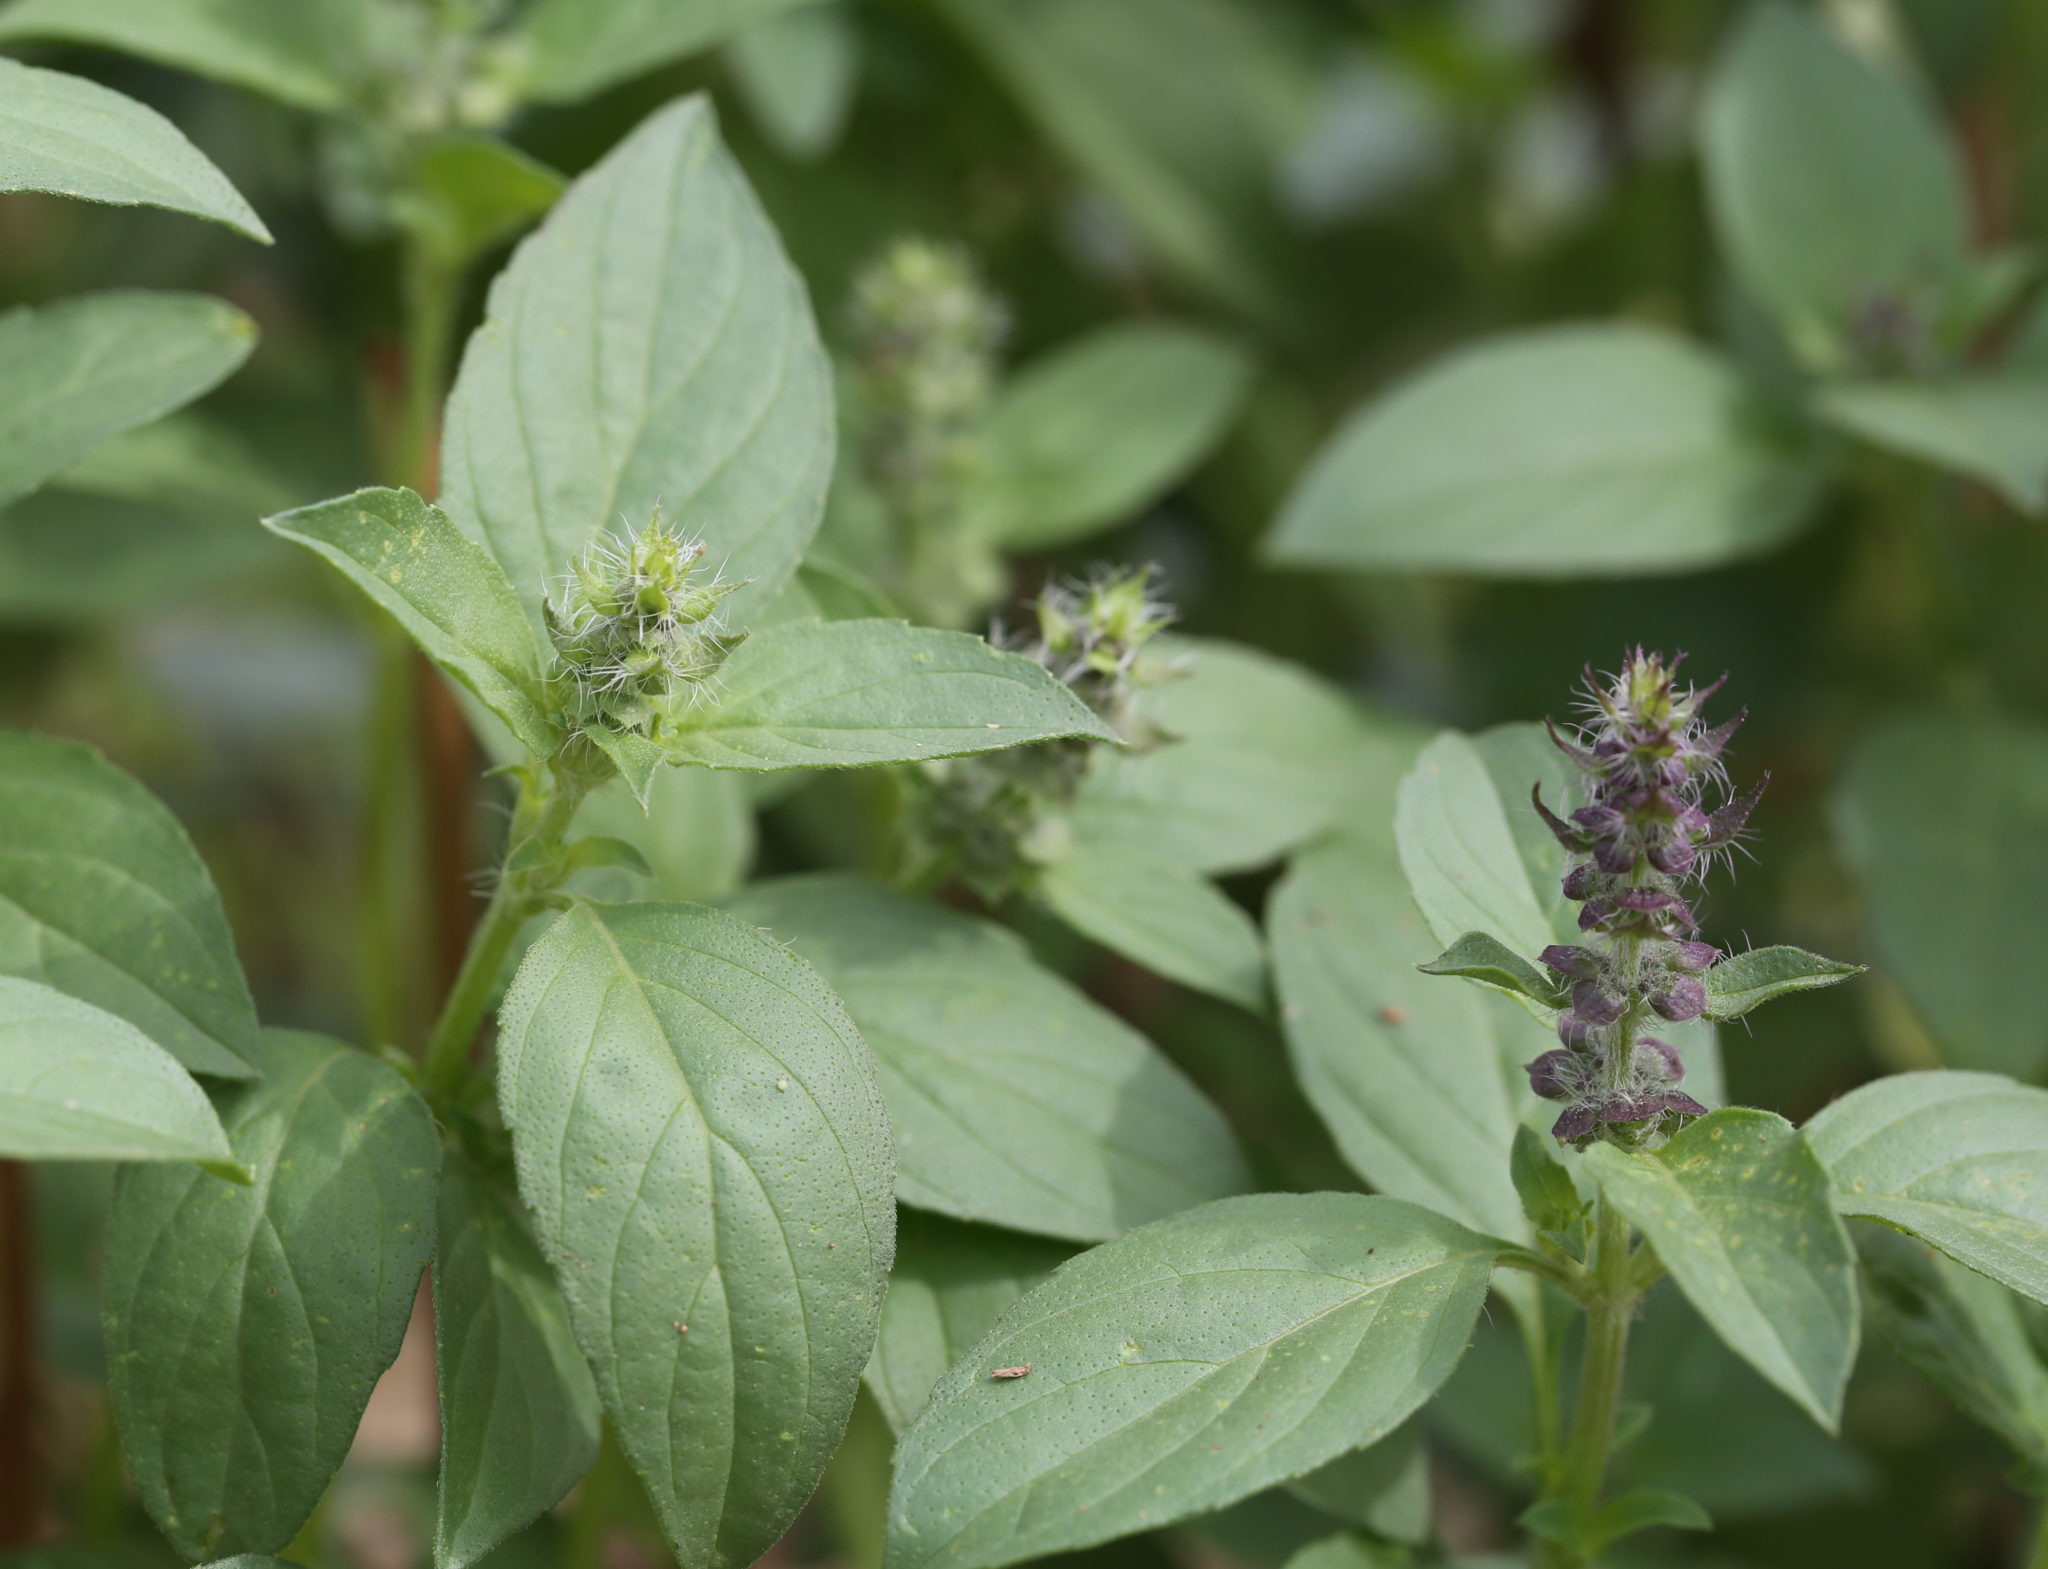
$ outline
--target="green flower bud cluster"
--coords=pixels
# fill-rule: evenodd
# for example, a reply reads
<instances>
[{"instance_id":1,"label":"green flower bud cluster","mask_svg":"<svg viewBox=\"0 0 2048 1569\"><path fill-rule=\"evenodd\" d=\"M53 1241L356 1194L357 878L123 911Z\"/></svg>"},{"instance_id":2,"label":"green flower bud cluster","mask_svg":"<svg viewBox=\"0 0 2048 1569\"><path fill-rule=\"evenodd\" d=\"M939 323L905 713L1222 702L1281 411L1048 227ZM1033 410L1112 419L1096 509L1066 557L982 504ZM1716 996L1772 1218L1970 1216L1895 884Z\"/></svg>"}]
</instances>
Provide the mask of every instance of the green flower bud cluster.
<instances>
[{"instance_id":1,"label":"green flower bud cluster","mask_svg":"<svg viewBox=\"0 0 2048 1569\"><path fill-rule=\"evenodd\" d=\"M912 855L923 866L948 868L988 899L1001 900L1030 879L1036 867L1061 858L1071 847L1064 815L1078 791L1097 743L1076 737L924 765L910 828ZM1138 693L1181 672L1146 646L1173 621L1172 609L1155 595L1151 568L1108 571L1088 581L1050 583L1034 603L1036 631L1020 637L995 629L993 640L1044 665L1114 727L1132 750L1146 750L1173 739L1138 710Z\"/></svg>"},{"instance_id":2,"label":"green flower bud cluster","mask_svg":"<svg viewBox=\"0 0 2048 1569\"><path fill-rule=\"evenodd\" d=\"M849 315L857 372L853 387L855 445L863 476L894 519L902 561L895 592L924 618L949 626L971 622L1002 590L1001 562L992 542L971 526L967 497L983 463L982 428L999 374L998 352L1007 329L1007 313L982 282L964 249L910 238L898 243L856 280Z\"/></svg>"},{"instance_id":3,"label":"green flower bud cluster","mask_svg":"<svg viewBox=\"0 0 2048 1569\"><path fill-rule=\"evenodd\" d=\"M746 632L730 632L719 617L724 600L742 584L697 576L706 546L687 540L663 524L658 506L638 539L603 538L590 545L564 580L562 597L545 605L546 626L559 660L557 679L566 685L569 717L578 728L598 727L657 736L669 717L697 701Z\"/></svg>"}]
</instances>

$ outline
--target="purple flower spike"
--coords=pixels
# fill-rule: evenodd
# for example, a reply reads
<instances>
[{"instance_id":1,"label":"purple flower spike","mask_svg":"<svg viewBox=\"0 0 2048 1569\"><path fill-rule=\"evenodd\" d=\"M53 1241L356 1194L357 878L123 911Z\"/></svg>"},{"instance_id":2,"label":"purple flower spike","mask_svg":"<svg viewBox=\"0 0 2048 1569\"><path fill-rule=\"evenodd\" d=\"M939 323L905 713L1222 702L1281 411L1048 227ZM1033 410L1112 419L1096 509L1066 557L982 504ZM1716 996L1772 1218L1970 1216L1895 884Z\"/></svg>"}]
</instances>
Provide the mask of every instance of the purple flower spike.
<instances>
[{"instance_id":1,"label":"purple flower spike","mask_svg":"<svg viewBox=\"0 0 2048 1569\"><path fill-rule=\"evenodd\" d=\"M1566 897L1575 902L1583 901L1595 895L1604 883L1596 868L1589 864L1582 864L1573 867L1564 877L1562 887Z\"/></svg>"},{"instance_id":2,"label":"purple flower spike","mask_svg":"<svg viewBox=\"0 0 2048 1569\"><path fill-rule=\"evenodd\" d=\"M1553 1137L1560 1143L1575 1143L1592 1131L1598 1117L1598 1107L1588 1103L1578 1103L1566 1109L1555 1122L1552 1129Z\"/></svg>"},{"instance_id":3,"label":"purple flower spike","mask_svg":"<svg viewBox=\"0 0 2048 1569\"><path fill-rule=\"evenodd\" d=\"M1591 841L1585 833L1562 820L1548 808L1541 796L1541 783L1531 788L1531 801L1535 811L1561 845L1570 851L1583 852L1591 847Z\"/></svg>"},{"instance_id":4,"label":"purple flower spike","mask_svg":"<svg viewBox=\"0 0 2048 1569\"><path fill-rule=\"evenodd\" d=\"M1650 996L1650 1006L1659 1016L1670 1022L1682 1022L1696 1018L1705 1011L1707 996L1704 983L1694 975L1681 975L1675 978L1666 989Z\"/></svg>"},{"instance_id":5,"label":"purple flower spike","mask_svg":"<svg viewBox=\"0 0 2048 1569\"><path fill-rule=\"evenodd\" d=\"M1689 872L1697 858L1697 852L1692 845L1681 840L1675 840L1658 845L1648 851L1648 860L1657 871L1673 876L1682 876Z\"/></svg>"},{"instance_id":6,"label":"purple flower spike","mask_svg":"<svg viewBox=\"0 0 2048 1569\"><path fill-rule=\"evenodd\" d=\"M1750 790L1710 815L1707 833L1701 842L1703 848L1716 849L1732 843L1742 832L1749 816L1769 783L1770 774L1765 773Z\"/></svg>"},{"instance_id":7,"label":"purple flower spike","mask_svg":"<svg viewBox=\"0 0 2048 1569\"><path fill-rule=\"evenodd\" d=\"M1705 971L1721 958L1720 951L1711 944L1697 941L1674 943L1666 961L1675 968L1695 972Z\"/></svg>"},{"instance_id":8,"label":"purple flower spike","mask_svg":"<svg viewBox=\"0 0 2048 1569\"><path fill-rule=\"evenodd\" d=\"M1566 1099L1575 1092L1580 1078L1574 1053L1563 1048L1544 1052L1525 1066L1532 1090L1540 1097L1555 1100Z\"/></svg>"},{"instance_id":9,"label":"purple flower spike","mask_svg":"<svg viewBox=\"0 0 2048 1569\"><path fill-rule=\"evenodd\" d=\"M1596 980L1606 973L1606 964L1590 947L1555 945L1545 947L1539 956L1541 962L1559 973L1577 980Z\"/></svg>"}]
</instances>

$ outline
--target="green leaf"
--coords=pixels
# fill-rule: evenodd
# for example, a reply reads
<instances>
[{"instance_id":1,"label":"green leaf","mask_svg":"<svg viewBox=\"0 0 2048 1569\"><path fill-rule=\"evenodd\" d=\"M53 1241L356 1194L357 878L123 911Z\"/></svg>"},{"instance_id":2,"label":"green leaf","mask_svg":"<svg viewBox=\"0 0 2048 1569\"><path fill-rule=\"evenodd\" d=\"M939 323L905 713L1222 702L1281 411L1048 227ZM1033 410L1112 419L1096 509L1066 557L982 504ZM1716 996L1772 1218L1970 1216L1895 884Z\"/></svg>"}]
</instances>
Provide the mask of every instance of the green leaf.
<instances>
[{"instance_id":1,"label":"green leaf","mask_svg":"<svg viewBox=\"0 0 2048 1569\"><path fill-rule=\"evenodd\" d=\"M1097 1543L1211 1510L1308 1471L1393 1430L1433 1393L1461 1355L1484 1297L1497 1244L1435 1214L1389 1198L1327 1193L1229 1198L1162 1220L1075 1258L1015 1305L941 1383L899 1447L886 1562L894 1569L981 1569ZM990 1372L1029 1365L1028 1376L995 1380Z\"/></svg>"},{"instance_id":2,"label":"green leaf","mask_svg":"<svg viewBox=\"0 0 2048 1569\"><path fill-rule=\"evenodd\" d=\"M520 1187L594 1373L606 1413L685 1569L753 1561L780 1536L812 1491L843 1430L875 1338L893 1236L891 1138L870 1055L838 1002L806 964L732 916L690 905L575 905L529 950L501 1011L499 1099L514 1140Z\"/></svg>"},{"instance_id":3,"label":"green leaf","mask_svg":"<svg viewBox=\"0 0 2048 1569\"><path fill-rule=\"evenodd\" d=\"M233 1164L225 1135L206 1096L177 1061L124 1020L34 981L0 976L0 1156L32 1160L69 1159L129 1161L184 1160Z\"/></svg>"},{"instance_id":4,"label":"green leaf","mask_svg":"<svg viewBox=\"0 0 2048 1569\"><path fill-rule=\"evenodd\" d=\"M1420 1419L1412 1419L1391 1434L1362 1449L1354 1450L1286 1484L1288 1492L1334 1518L1392 1540L1420 1545L1430 1536L1431 1512L1428 1455Z\"/></svg>"},{"instance_id":5,"label":"green leaf","mask_svg":"<svg viewBox=\"0 0 2048 1569\"><path fill-rule=\"evenodd\" d=\"M736 164L721 145L708 101L694 96L654 113L571 187L492 285L484 322L471 337L449 404L442 464L444 510L500 560L537 625L542 594L598 534L643 525L657 502L675 529L704 541L727 578L752 580L729 601L739 626L786 581L818 525L835 440L829 370L803 286ZM606 19L578 0L528 11L530 26L556 15L593 40L604 35ZM662 7L664 14L688 15L695 6Z\"/></svg>"},{"instance_id":6,"label":"green leaf","mask_svg":"<svg viewBox=\"0 0 2048 1569\"><path fill-rule=\"evenodd\" d=\"M193 1071L226 1077L245 1077L258 1034L254 1010L213 882L180 826L140 784L82 745L21 732L0 731L0 973L38 981L118 1015Z\"/></svg>"},{"instance_id":7,"label":"green leaf","mask_svg":"<svg viewBox=\"0 0 2048 1569\"><path fill-rule=\"evenodd\" d=\"M442 1439L434 1552L437 1569L464 1569L558 1501L590 1466L597 1454L601 1416L593 1380L572 1335L565 1303L516 1207L458 1158L450 1159L442 1176L434 1282Z\"/></svg>"},{"instance_id":8,"label":"green leaf","mask_svg":"<svg viewBox=\"0 0 2048 1569\"><path fill-rule=\"evenodd\" d=\"M291 503L291 491L237 432L192 413L181 413L116 435L0 513L0 613L12 621L40 624L102 623L186 599L227 577L288 556L284 546L249 521Z\"/></svg>"},{"instance_id":9,"label":"green leaf","mask_svg":"<svg viewBox=\"0 0 2048 1569\"><path fill-rule=\"evenodd\" d=\"M1147 1040L1032 960L1020 941L1003 929L849 876L795 878L751 888L734 903L735 912L794 945L831 983L874 1051L898 1144L900 1201L953 1216L1082 1241L1097 1241L1248 1185L1233 1136L1224 1120Z\"/></svg>"},{"instance_id":10,"label":"green leaf","mask_svg":"<svg viewBox=\"0 0 2048 1569\"><path fill-rule=\"evenodd\" d=\"M1407 1569L1414 1559L1404 1549L1367 1540L1353 1533L1345 1532L1314 1541L1292 1553L1285 1561L1284 1569ZM1478 1561L1474 1560L1472 1569L1478 1569Z\"/></svg>"},{"instance_id":11,"label":"green leaf","mask_svg":"<svg viewBox=\"0 0 2048 1569\"><path fill-rule=\"evenodd\" d=\"M579 826L618 837L635 847L648 863L647 882L627 883L615 876L597 884L578 884L596 896L645 898L662 901L708 902L724 899L740 887L753 860L755 845L754 814L745 789L750 776L696 769L661 769L654 779L644 812L623 786L602 789L587 799L577 815Z\"/></svg>"},{"instance_id":12,"label":"green leaf","mask_svg":"<svg viewBox=\"0 0 2048 1569\"><path fill-rule=\"evenodd\" d=\"M1830 986L1863 972L1865 967L1838 962L1790 946L1775 946L1731 955L1715 964L1705 975L1708 1017L1724 1021L1742 1016L1753 1008L1787 994Z\"/></svg>"},{"instance_id":13,"label":"green leaf","mask_svg":"<svg viewBox=\"0 0 2048 1569\"><path fill-rule=\"evenodd\" d=\"M1184 477L1220 439L1241 407L1253 373L1250 359L1233 341L1193 327L1128 323L1098 330L1026 365L1003 389L982 430L985 468L975 498L998 538L1012 550L1042 550L1072 542L1129 517Z\"/></svg>"},{"instance_id":14,"label":"green leaf","mask_svg":"<svg viewBox=\"0 0 2048 1569\"><path fill-rule=\"evenodd\" d=\"M859 76L860 40L849 6L830 0L773 12L740 31L727 45L723 56L734 83L763 135L786 157L807 161L823 156L838 141L853 102Z\"/></svg>"},{"instance_id":15,"label":"green leaf","mask_svg":"<svg viewBox=\"0 0 2048 1569\"><path fill-rule=\"evenodd\" d=\"M256 90L299 108L326 111L342 108L370 68L373 9L354 0L297 0L281 5L274 0L19 0L0 12L0 42L64 41L120 51Z\"/></svg>"},{"instance_id":16,"label":"green leaf","mask_svg":"<svg viewBox=\"0 0 2048 1569\"><path fill-rule=\"evenodd\" d=\"M1499 990L1527 998L1542 1008L1560 1008L1565 1004L1567 988L1558 976L1539 968L1505 946L1500 940L1483 931L1468 931L1435 960L1416 966L1424 974L1467 978Z\"/></svg>"},{"instance_id":17,"label":"green leaf","mask_svg":"<svg viewBox=\"0 0 2048 1569\"><path fill-rule=\"evenodd\" d=\"M1587 1209L1570 1175L1556 1153L1556 1142L1524 1123L1515 1127L1510 1157L1510 1174L1525 1214L1539 1231L1564 1232L1576 1225Z\"/></svg>"},{"instance_id":18,"label":"green leaf","mask_svg":"<svg viewBox=\"0 0 2048 1569\"><path fill-rule=\"evenodd\" d=\"M562 174L496 137L475 133L456 133L429 139L413 154L410 183L397 198L407 204L406 221L443 267L454 273L549 211L567 184Z\"/></svg>"},{"instance_id":19,"label":"green leaf","mask_svg":"<svg viewBox=\"0 0 2048 1569\"><path fill-rule=\"evenodd\" d=\"M1527 1057L1544 1048L1532 1022L1498 999L1418 974L1413 959L1433 945L1408 896L1385 828L1375 841L1362 835L1328 840L1297 856L1272 899L1269 920L1281 1014L1295 1073L1350 1165L1382 1192L1434 1208L1482 1231L1515 1239L1526 1234L1507 1159L1522 1109L1534 1103L1525 1078L1502 1049L1502 1026L1526 1026Z\"/></svg>"},{"instance_id":20,"label":"green leaf","mask_svg":"<svg viewBox=\"0 0 2048 1569\"><path fill-rule=\"evenodd\" d=\"M1770 3L1754 5L1712 70L1702 109L1701 140L1709 199L1719 238L1746 290L1774 314L1803 358L1822 367L1839 368L1853 353L1852 337L1863 313L1882 305L1914 312L1921 328L1966 267L1967 207L1961 172L1930 109L1906 82L1853 52L1807 7Z\"/></svg>"},{"instance_id":21,"label":"green leaf","mask_svg":"<svg viewBox=\"0 0 2048 1569\"><path fill-rule=\"evenodd\" d=\"M1197 871L1143 848L1103 842L1044 867L1034 888L1057 915L1076 930L1159 975L1258 1012L1265 1009L1266 987L1264 945L1253 919Z\"/></svg>"},{"instance_id":22,"label":"green leaf","mask_svg":"<svg viewBox=\"0 0 2048 1569\"><path fill-rule=\"evenodd\" d=\"M755 771L897 763L997 750L1023 743L1076 735L1114 742L1116 733L1042 666L1022 656L997 650L977 636L880 620L785 623L748 638L721 669L716 696L682 716L660 741L673 762L716 768Z\"/></svg>"},{"instance_id":23,"label":"green leaf","mask_svg":"<svg viewBox=\"0 0 2048 1569\"><path fill-rule=\"evenodd\" d=\"M1594 1522L1594 1537L1599 1549L1630 1535L1656 1527L1669 1527L1688 1530L1711 1530L1712 1518L1698 1503L1682 1494L1666 1489L1636 1489L1611 1498L1600 1507Z\"/></svg>"},{"instance_id":24,"label":"green leaf","mask_svg":"<svg viewBox=\"0 0 2048 1569\"><path fill-rule=\"evenodd\" d=\"M633 732L615 732L599 726L585 732L586 736L615 767L622 782L644 813L651 811L655 781L672 755L664 746Z\"/></svg>"},{"instance_id":25,"label":"green leaf","mask_svg":"<svg viewBox=\"0 0 2048 1569\"><path fill-rule=\"evenodd\" d=\"M1909 717L1889 722L1859 743L1846 763L1833 805L1834 825L1846 857L1862 881L1865 924L1883 971L1902 988L1948 1064L2033 1078L2048 1061L2048 966L2040 965L2033 927L2039 892L2048 876L2048 729L2016 720L1958 715Z\"/></svg>"},{"instance_id":26,"label":"green leaf","mask_svg":"<svg viewBox=\"0 0 2048 1569\"><path fill-rule=\"evenodd\" d=\"M1859 1336L1853 1252L1831 1201L1828 1173L1796 1129L1773 1113L1726 1107L1690 1124L1657 1153L1626 1153L1611 1144L1596 1144L1585 1153L1584 1168L1650 1243L1687 1297L1727 1345L1833 1433Z\"/></svg>"},{"instance_id":27,"label":"green leaf","mask_svg":"<svg viewBox=\"0 0 2048 1569\"><path fill-rule=\"evenodd\" d=\"M181 1555L194 1560L218 1553L282 1551L306 1521L347 1451L374 1384L397 1353L434 1238L438 1140L429 1111L389 1065L341 1044L311 1035L267 1031L256 1055L263 1079L223 1093L219 1106L234 1156L255 1174L253 1186L236 1186L185 1165L130 1166L120 1172L108 1231L104 1319L112 1401L135 1486L150 1514Z\"/></svg>"},{"instance_id":28,"label":"green leaf","mask_svg":"<svg viewBox=\"0 0 2048 1569\"><path fill-rule=\"evenodd\" d=\"M1990 484L2015 508L2038 517L2048 503L2048 439L2041 434L2048 423L2048 377L2037 373L2012 372L1983 376L1845 383L1822 389L1816 406L1835 425L1880 446L1945 467Z\"/></svg>"},{"instance_id":29,"label":"green leaf","mask_svg":"<svg viewBox=\"0 0 2048 1569\"><path fill-rule=\"evenodd\" d=\"M1341 693L1301 668L1260 651L1221 641L1173 637L1159 640L1160 652L1186 672L1140 694L1137 707L1146 721L1177 739L1141 754L1097 752L1072 817L1083 855L1106 843L1142 848L1211 874L1261 867L1326 830L1358 800L1386 793L1414 754L1413 731L1390 717L1367 714Z\"/></svg>"},{"instance_id":30,"label":"green leaf","mask_svg":"<svg viewBox=\"0 0 2048 1569\"><path fill-rule=\"evenodd\" d=\"M1537 890L1514 836L1502 791L1474 739L1448 730L1426 745L1400 786L1395 821L1401 861L1418 906L1440 942L1455 945L1468 935L1499 933L1496 941L1511 955L1532 953L1577 933L1565 929L1561 898Z\"/></svg>"},{"instance_id":31,"label":"green leaf","mask_svg":"<svg viewBox=\"0 0 2048 1569\"><path fill-rule=\"evenodd\" d=\"M154 419L199 397L238 367L253 347L256 329L250 319L224 302L200 295L159 292L108 292L0 314L0 504L24 494L113 436Z\"/></svg>"},{"instance_id":32,"label":"green leaf","mask_svg":"<svg viewBox=\"0 0 2048 1569\"><path fill-rule=\"evenodd\" d=\"M550 756L561 739L544 686L543 655L511 584L491 554L461 533L443 512L408 489L369 489L264 519L265 528L314 550L388 613L447 674L468 688L508 725L530 753Z\"/></svg>"},{"instance_id":33,"label":"green leaf","mask_svg":"<svg viewBox=\"0 0 2048 1569\"><path fill-rule=\"evenodd\" d=\"M1281 513L1266 550L1274 562L1292 566L1505 577L1635 576L1695 570L1763 553L1786 540L1806 518L1820 479L1814 454L1790 433L1772 430L1767 409L1733 368L1706 350L1652 327L1618 323L1535 329L1481 343L1427 368L1355 412L1315 458Z\"/></svg>"},{"instance_id":34,"label":"green leaf","mask_svg":"<svg viewBox=\"0 0 2048 1569\"><path fill-rule=\"evenodd\" d=\"M1273 321L1295 311L1294 258L1284 242L1292 227L1275 202L1275 165L1300 126L1294 107L1308 98L1312 66L1295 51L1290 35L1261 11L1216 0L1041 0L1023 9L1004 0L942 0L937 7L1059 151L1112 200L1169 270L1235 309Z\"/></svg>"},{"instance_id":35,"label":"green leaf","mask_svg":"<svg viewBox=\"0 0 2048 1569\"><path fill-rule=\"evenodd\" d=\"M272 240L267 228L221 172L170 121L141 103L87 79L0 59L0 191L37 191L120 205L151 205L217 221L265 244Z\"/></svg>"},{"instance_id":36,"label":"green leaf","mask_svg":"<svg viewBox=\"0 0 2048 1569\"><path fill-rule=\"evenodd\" d=\"M2048 1091L1991 1074L1940 1070L1895 1075L1861 1087L1826 1107L1807 1127L1807 1140L1834 1180L1836 1206L1845 1214L1868 1217L1914 1235L2032 1299L2048 1304Z\"/></svg>"},{"instance_id":37,"label":"green leaf","mask_svg":"<svg viewBox=\"0 0 2048 1569\"><path fill-rule=\"evenodd\" d=\"M1853 1227L1867 1285L1871 1323L1898 1354L1948 1394L1965 1413L2000 1436L2013 1449L2026 1482L2037 1492L2048 1487L2048 1372L2029 1337L2016 1298L1986 1277L1953 1263L1919 1241L1877 1224Z\"/></svg>"},{"instance_id":38,"label":"green leaf","mask_svg":"<svg viewBox=\"0 0 2048 1569\"><path fill-rule=\"evenodd\" d=\"M511 28L507 42L526 67L519 84L526 94L552 103L583 99L613 84L643 75L675 59L705 49L794 4L799 0L533 0Z\"/></svg>"},{"instance_id":39,"label":"green leaf","mask_svg":"<svg viewBox=\"0 0 2048 1569\"><path fill-rule=\"evenodd\" d=\"M1002 1313L1074 1253L1071 1246L909 1210L899 1216L898 1248L883 1307L880 1334L865 1379L892 1432L900 1436L923 1408L937 1381L977 1343Z\"/></svg>"}]
</instances>

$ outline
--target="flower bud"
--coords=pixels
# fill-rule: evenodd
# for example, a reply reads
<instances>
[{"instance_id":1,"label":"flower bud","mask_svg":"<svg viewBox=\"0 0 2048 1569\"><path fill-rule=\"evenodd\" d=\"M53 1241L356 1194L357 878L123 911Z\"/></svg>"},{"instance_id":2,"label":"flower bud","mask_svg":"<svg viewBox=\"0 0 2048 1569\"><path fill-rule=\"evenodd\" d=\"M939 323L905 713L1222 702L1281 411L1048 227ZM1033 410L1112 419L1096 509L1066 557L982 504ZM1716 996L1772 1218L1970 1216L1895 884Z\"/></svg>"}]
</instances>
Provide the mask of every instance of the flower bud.
<instances>
[{"instance_id":1,"label":"flower bud","mask_svg":"<svg viewBox=\"0 0 2048 1569\"><path fill-rule=\"evenodd\" d=\"M1574 1055L1566 1050L1553 1049L1540 1055L1525 1066L1532 1090L1540 1097L1553 1100L1565 1098L1574 1092L1579 1075Z\"/></svg>"},{"instance_id":2,"label":"flower bud","mask_svg":"<svg viewBox=\"0 0 2048 1569\"><path fill-rule=\"evenodd\" d=\"M1574 986L1571 994L1572 1012L1588 1024L1597 1026L1609 1024L1620 1018L1625 1006L1624 1000L1619 994L1606 990L1596 982L1582 981Z\"/></svg>"},{"instance_id":3,"label":"flower bud","mask_svg":"<svg viewBox=\"0 0 2048 1569\"><path fill-rule=\"evenodd\" d=\"M1680 975L1661 991L1652 994L1649 1000L1651 1008L1661 1017L1670 1022L1684 1022L1698 1017L1706 1010L1707 996L1704 984L1696 976Z\"/></svg>"},{"instance_id":4,"label":"flower bud","mask_svg":"<svg viewBox=\"0 0 2048 1569\"><path fill-rule=\"evenodd\" d=\"M1606 963L1591 948L1563 945L1552 945L1544 948L1539 956L1541 963L1563 975L1579 980L1597 980L1606 973Z\"/></svg>"}]
</instances>

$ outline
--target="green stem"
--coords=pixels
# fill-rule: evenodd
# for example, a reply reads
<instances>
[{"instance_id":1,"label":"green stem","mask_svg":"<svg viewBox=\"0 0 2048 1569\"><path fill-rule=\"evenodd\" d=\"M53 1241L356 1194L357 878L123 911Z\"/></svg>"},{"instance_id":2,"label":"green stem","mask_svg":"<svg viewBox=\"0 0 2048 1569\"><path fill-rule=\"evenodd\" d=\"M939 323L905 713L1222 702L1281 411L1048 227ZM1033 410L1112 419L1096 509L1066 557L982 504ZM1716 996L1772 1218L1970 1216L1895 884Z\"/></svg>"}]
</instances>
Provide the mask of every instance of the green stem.
<instances>
[{"instance_id":1,"label":"green stem","mask_svg":"<svg viewBox=\"0 0 2048 1569\"><path fill-rule=\"evenodd\" d=\"M1597 1205L1594 1291L1590 1295L1585 1349L1572 1427L1554 1496L1566 1502L1578 1536L1589 1530L1600 1501L1621 1391L1628 1335L1637 1297L1631 1277L1630 1230L1626 1221L1603 1195ZM1591 1556L1579 1549L1566 1549L1560 1563L1573 1566L1591 1564Z\"/></svg>"},{"instance_id":2,"label":"green stem","mask_svg":"<svg viewBox=\"0 0 2048 1569\"><path fill-rule=\"evenodd\" d=\"M472 933L465 956L436 1023L423 1058L422 1079L431 1100L443 1101L460 1089L468 1064L469 1050L496 997L498 980L522 926L541 909L556 880L546 865L516 872L502 869L486 912ZM508 841L508 851L533 838L545 845L560 842L582 798L582 788L564 784L537 800L523 791Z\"/></svg>"}]
</instances>

